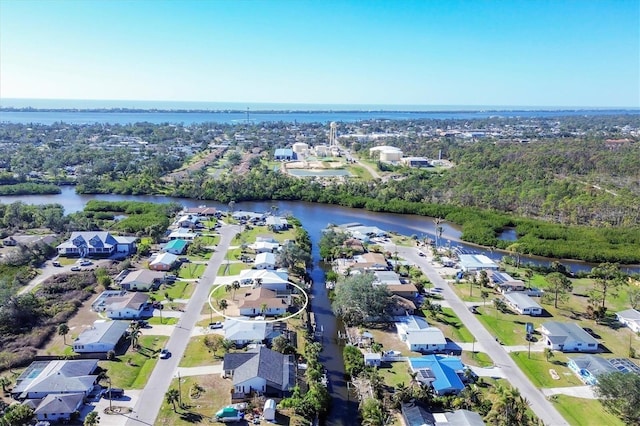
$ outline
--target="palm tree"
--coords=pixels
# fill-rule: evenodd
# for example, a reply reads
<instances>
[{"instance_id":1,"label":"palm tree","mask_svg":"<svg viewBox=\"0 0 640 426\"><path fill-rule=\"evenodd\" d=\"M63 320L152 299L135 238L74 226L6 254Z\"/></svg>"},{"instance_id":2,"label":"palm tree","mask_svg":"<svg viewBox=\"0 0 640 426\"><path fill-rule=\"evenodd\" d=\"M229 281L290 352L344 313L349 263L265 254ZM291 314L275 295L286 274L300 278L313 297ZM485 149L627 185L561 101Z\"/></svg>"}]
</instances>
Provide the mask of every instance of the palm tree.
<instances>
[{"instance_id":1,"label":"palm tree","mask_svg":"<svg viewBox=\"0 0 640 426\"><path fill-rule=\"evenodd\" d=\"M498 386L497 391L498 396L486 418L490 424L501 425L527 425L531 424L531 420L527 414L529 403L525 398L523 398L517 388Z\"/></svg>"},{"instance_id":2,"label":"palm tree","mask_svg":"<svg viewBox=\"0 0 640 426\"><path fill-rule=\"evenodd\" d=\"M95 411L91 411L91 412L87 414L83 423L83 426L98 426L99 422L99 417L97 412Z\"/></svg>"},{"instance_id":3,"label":"palm tree","mask_svg":"<svg viewBox=\"0 0 640 426\"><path fill-rule=\"evenodd\" d=\"M129 330L129 339L131 340L133 349L135 350L138 346L138 340L142 333L140 329L140 325L135 321L132 321Z\"/></svg>"},{"instance_id":4,"label":"palm tree","mask_svg":"<svg viewBox=\"0 0 640 426\"><path fill-rule=\"evenodd\" d=\"M173 408L174 412L177 412L176 402L180 401L179 400L179 391L174 388L172 388L167 391L165 395L166 399L167 402L173 405Z\"/></svg>"},{"instance_id":5,"label":"palm tree","mask_svg":"<svg viewBox=\"0 0 640 426\"><path fill-rule=\"evenodd\" d=\"M263 316L266 311L267 309L267 305L266 303L262 303L260 306L260 312Z\"/></svg>"},{"instance_id":6,"label":"palm tree","mask_svg":"<svg viewBox=\"0 0 640 426\"><path fill-rule=\"evenodd\" d=\"M263 279L261 278L255 278L253 281L256 288L258 288L262 286L262 283Z\"/></svg>"},{"instance_id":7,"label":"palm tree","mask_svg":"<svg viewBox=\"0 0 640 426\"><path fill-rule=\"evenodd\" d=\"M554 353L553 353L552 349L545 347L543 352L545 357L548 363L550 360L550 359L554 357Z\"/></svg>"},{"instance_id":8,"label":"palm tree","mask_svg":"<svg viewBox=\"0 0 640 426\"><path fill-rule=\"evenodd\" d=\"M527 285L529 289L530 287L530 281L534 274L533 270L532 270L528 268L524 271L525 278L527 279Z\"/></svg>"},{"instance_id":9,"label":"palm tree","mask_svg":"<svg viewBox=\"0 0 640 426\"><path fill-rule=\"evenodd\" d=\"M225 284L225 292L228 293L232 290L232 286L231 284L227 284L226 286Z\"/></svg>"},{"instance_id":10,"label":"palm tree","mask_svg":"<svg viewBox=\"0 0 640 426\"><path fill-rule=\"evenodd\" d=\"M218 301L218 305L221 310L222 310L223 314L228 307L228 302L224 299L222 299Z\"/></svg>"},{"instance_id":11,"label":"palm tree","mask_svg":"<svg viewBox=\"0 0 640 426\"><path fill-rule=\"evenodd\" d=\"M7 376L4 376L0 377L0 386L2 387L3 393L7 393L7 385L8 387L11 383L11 380L6 377Z\"/></svg>"},{"instance_id":12,"label":"palm tree","mask_svg":"<svg viewBox=\"0 0 640 426\"><path fill-rule=\"evenodd\" d=\"M69 332L69 328L67 324L65 323L63 323L58 326L57 334L62 336L63 338L64 345L66 345L66 336Z\"/></svg>"},{"instance_id":13,"label":"palm tree","mask_svg":"<svg viewBox=\"0 0 640 426\"><path fill-rule=\"evenodd\" d=\"M235 296L236 292L241 286L240 287L240 282L236 280L237 281L233 281L231 285L232 287L233 292L232 299L235 300Z\"/></svg>"},{"instance_id":14,"label":"palm tree","mask_svg":"<svg viewBox=\"0 0 640 426\"><path fill-rule=\"evenodd\" d=\"M462 391L459 396L464 400L465 409L472 410L475 406L480 404L482 396L482 394L476 386L466 386Z\"/></svg>"},{"instance_id":15,"label":"palm tree","mask_svg":"<svg viewBox=\"0 0 640 426\"><path fill-rule=\"evenodd\" d=\"M490 293L485 290L481 291L481 296L483 300L483 306L486 305L486 299L488 298L489 294Z\"/></svg>"}]
</instances>

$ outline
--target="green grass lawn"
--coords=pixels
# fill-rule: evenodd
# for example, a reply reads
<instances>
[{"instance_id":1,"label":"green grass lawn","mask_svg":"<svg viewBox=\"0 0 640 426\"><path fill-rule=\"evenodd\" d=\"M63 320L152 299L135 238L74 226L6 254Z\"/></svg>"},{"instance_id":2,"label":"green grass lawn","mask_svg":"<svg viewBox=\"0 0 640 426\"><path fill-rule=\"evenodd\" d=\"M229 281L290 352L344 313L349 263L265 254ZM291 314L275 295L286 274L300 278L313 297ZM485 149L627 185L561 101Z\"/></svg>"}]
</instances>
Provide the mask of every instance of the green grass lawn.
<instances>
[{"instance_id":1,"label":"green grass lawn","mask_svg":"<svg viewBox=\"0 0 640 426\"><path fill-rule=\"evenodd\" d=\"M237 275L243 270L250 269L251 265L243 263L231 263L229 264L222 264L218 271L218 276Z\"/></svg>"},{"instance_id":2,"label":"green grass lawn","mask_svg":"<svg viewBox=\"0 0 640 426\"><path fill-rule=\"evenodd\" d=\"M474 302L478 303L478 305L482 305L484 301L481 297L481 291L484 290L488 292L489 296L487 299L487 303L493 298L497 296L497 294L494 294L493 289L483 288L478 284L472 287L470 297L470 287L469 283L464 282L460 282L460 283L449 285L454 291L463 301Z\"/></svg>"},{"instance_id":3,"label":"green grass lawn","mask_svg":"<svg viewBox=\"0 0 640 426\"><path fill-rule=\"evenodd\" d=\"M242 254L242 249L239 247L227 250L227 252L225 256L225 259L230 260L240 260L240 258Z\"/></svg>"},{"instance_id":4,"label":"green grass lawn","mask_svg":"<svg viewBox=\"0 0 640 426\"><path fill-rule=\"evenodd\" d=\"M623 426L624 424L619 418L607 412L599 401L587 399L572 397L565 395L555 395L549 398L568 423L574 426L599 426L603 425L612 426Z\"/></svg>"},{"instance_id":5,"label":"green grass lawn","mask_svg":"<svg viewBox=\"0 0 640 426\"><path fill-rule=\"evenodd\" d=\"M211 234L205 234L200 237L199 238L205 246L217 246L220 240L220 236L219 235Z\"/></svg>"},{"instance_id":6,"label":"green grass lawn","mask_svg":"<svg viewBox=\"0 0 640 426\"><path fill-rule=\"evenodd\" d=\"M378 371L383 379L385 384L392 387L396 387L398 384L403 383L408 387L411 382L411 377L409 374L409 367L407 362L398 361L400 362L394 362L383 364L383 366L378 369ZM390 367L386 367L386 365L390 365Z\"/></svg>"},{"instance_id":7,"label":"green grass lawn","mask_svg":"<svg viewBox=\"0 0 640 426\"><path fill-rule=\"evenodd\" d=\"M436 318L429 316L427 310L422 312L429 323L443 331L445 337L457 342L465 342L469 343L474 341L473 336L458 317L457 317L452 309L444 307L446 308L442 308L442 313L438 314Z\"/></svg>"},{"instance_id":8,"label":"green grass lawn","mask_svg":"<svg viewBox=\"0 0 640 426\"><path fill-rule=\"evenodd\" d=\"M98 365L107 370L107 375L111 378L112 386L127 389L140 389L144 388L153 369L158 361L158 354L168 339L166 336L143 336L139 339L140 349L134 352L130 349L115 361L100 361Z\"/></svg>"},{"instance_id":9,"label":"green grass lawn","mask_svg":"<svg viewBox=\"0 0 640 426\"><path fill-rule=\"evenodd\" d=\"M175 413L172 405L166 402L164 397L163 402L155 424L159 426L163 425L180 426L187 426L197 424L212 424L221 425L222 423L215 422L211 420L217 411L230 403L230 391L232 387L232 382L217 375L209 375L205 376L200 376L186 377L182 378L180 383L175 379L171 382L170 389L181 390L183 407L178 407ZM204 389L204 392L193 392L195 384Z\"/></svg>"},{"instance_id":10,"label":"green grass lawn","mask_svg":"<svg viewBox=\"0 0 640 426\"><path fill-rule=\"evenodd\" d=\"M545 388L572 386L580 386L584 384L579 379L566 365L568 359L566 355L556 351L554 353L554 357L547 361L542 352L532 352L529 359L527 351L510 353L511 357L532 382L535 386ZM550 369L555 370L559 377L559 380L554 380L550 373Z\"/></svg>"},{"instance_id":11,"label":"green grass lawn","mask_svg":"<svg viewBox=\"0 0 640 426\"><path fill-rule=\"evenodd\" d=\"M147 320L150 325L173 325L177 324L178 320L178 318L172 317L163 317L161 322L160 317L152 317ZM151 329L151 333L153 332Z\"/></svg>"},{"instance_id":12,"label":"green grass lawn","mask_svg":"<svg viewBox=\"0 0 640 426\"><path fill-rule=\"evenodd\" d=\"M178 277L185 279L196 279L200 277L206 268L206 265L202 264L186 263L181 266L178 272Z\"/></svg>"},{"instance_id":13,"label":"green grass lawn","mask_svg":"<svg viewBox=\"0 0 640 426\"><path fill-rule=\"evenodd\" d=\"M484 353L480 352L462 351L462 360L465 365L471 365L481 367L489 367L494 365L494 363L490 357L490 356Z\"/></svg>"},{"instance_id":14,"label":"green grass lawn","mask_svg":"<svg viewBox=\"0 0 640 426\"><path fill-rule=\"evenodd\" d=\"M292 240L295 239L295 233L293 227L285 231L281 231L277 232L269 230L267 226L252 226L252 229L243 231L240 235L240 238L233 238L231 245L251 244L251 243L255 242L257 236L264 235L271 235L273 238L281 243L288 239Z\"/></svg>"},{"instance_id":15,"label":"green grass lawn","mask_svg":"<svg viewBox=\"0 0 640 426\"><path fill-rule=\"evenodd\" d=\"M172 284L167 283L160 286L158 290L153 291L148 294L154 298L159 301L166 299L165 293L167 293L169 298L173 300L176 299L186 299L190 297L194 290L195 284L188 282L179 280Z\"/></svg>"},{"instance_id":16,"label":"green grass lawn","mask_svg":"<svg viewBox=\"0 0 640 426\"><path fill-rule=\"evenodd\" d=\"M526 322L533 322L536 329L543 321L551 320L550 318L544 319L512 314L498 312L491 304L477 308L479 313L476 317L485 327L490 333L498 337L503 344L509 346L526 344L526 335L525 326Z\"/></svg>"},{"instance_id":17,"label":"green grass lawn","mask_svg":"<svg viewBox=\"0 0 640 426\"><path fill-rule=\"evenodd\" d=\"M185 351L184 355L179 364L180 367L187 367L206 366L218 364L221 362L221 358L216 358L203 343L205 336L198 336L190 339ZM218 351L218 355L222 356L223 355L222 351Z\"/></svg>"}]
</instances>

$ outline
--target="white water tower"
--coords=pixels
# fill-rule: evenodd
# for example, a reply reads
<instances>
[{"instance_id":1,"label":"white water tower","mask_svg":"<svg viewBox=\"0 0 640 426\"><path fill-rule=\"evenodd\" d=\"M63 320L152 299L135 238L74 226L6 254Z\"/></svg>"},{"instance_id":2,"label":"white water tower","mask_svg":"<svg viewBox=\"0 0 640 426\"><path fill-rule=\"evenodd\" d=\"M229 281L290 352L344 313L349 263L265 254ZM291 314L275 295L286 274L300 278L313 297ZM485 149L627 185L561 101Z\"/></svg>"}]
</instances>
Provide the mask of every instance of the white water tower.
<instances>
[{"instance_id":1,"label":"white water tower","mask_svg":"<svg viewBox=\"0 0 640 426\"><path fill-rule=\"evenodd\" d=\"M331 122L330 125L329 142L329 146L332 147L337 145L337 131L336 133L337 126L336 122Z\"/></svg>"}]
</instances>

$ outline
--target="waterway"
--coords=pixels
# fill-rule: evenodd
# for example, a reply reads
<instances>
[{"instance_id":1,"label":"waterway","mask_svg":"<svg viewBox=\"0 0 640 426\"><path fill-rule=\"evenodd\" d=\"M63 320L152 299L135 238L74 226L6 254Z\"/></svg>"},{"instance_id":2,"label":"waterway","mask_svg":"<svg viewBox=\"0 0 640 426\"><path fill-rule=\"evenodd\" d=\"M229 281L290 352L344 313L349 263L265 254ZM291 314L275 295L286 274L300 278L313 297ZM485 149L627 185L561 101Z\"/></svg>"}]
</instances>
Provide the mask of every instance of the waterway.
<instances>
[{"instance_id":1,"label":"waterway","mask_svg":"<svg viewBox=\"0 0 640 426\"><path fill-rule=\"evenodd\" d=\"M128 124L145 122L155 124L162 124L166 123L187 125L208 122L233 124L271 122L300 123L354 122L365 120L406 120L429 119L483 119L492 117L511 118L544 118L570 116L585 116L631 114L638 114L639 110L588 110L584 109L570 110L490 110L444 110L434 111L368 110L336 111L312 111L290 110L245 112L239 111L113 111L66 111L8 111L4 110L0 111L0 122L29 124L34 123L49 125L61 122L72 124Z\"/></svg>"}]
</instances>

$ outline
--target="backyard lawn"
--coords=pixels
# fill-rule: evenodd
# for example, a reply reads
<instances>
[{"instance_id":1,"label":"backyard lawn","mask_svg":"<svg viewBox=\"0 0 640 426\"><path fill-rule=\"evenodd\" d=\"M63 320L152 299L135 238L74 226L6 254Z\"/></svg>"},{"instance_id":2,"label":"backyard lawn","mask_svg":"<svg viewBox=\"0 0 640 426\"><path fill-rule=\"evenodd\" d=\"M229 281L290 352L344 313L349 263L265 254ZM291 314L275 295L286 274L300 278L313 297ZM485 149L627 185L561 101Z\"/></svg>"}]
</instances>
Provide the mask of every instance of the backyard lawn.
<instances>
[{"instance_id":1,"label":"backyard lawn","mask_svg":"<svg viewBox=\"0 0 640 426\"><path fill-rule=\"evenodd\" d=\"M620 419L604 410L604 408L599 401L587 399L572 397L565 395L555 395L549 398L568 423L574 426L599 426L603 425L612 426L624 426L624 424Z\"/></svg>"},{"instance_id":2,"label":"backyard lawn","mask_svg":"<svg viewBox=\"0 0 640 426\"><path fill-rule=\"evenodd\" d=\"M112 382L112 386L127 389L141 389L145 386L152 371L158 361L158 354L168 339L166 336L143 336L139 340L140 348L135 352L130 348L127 353L121 356L116 360L112 361L99 361L100 367L107 370L107 374L110 378Z\"/></svg>"},{"instance_id":3,"label":"backyard lawn","mask_svg":"<svg viewBox=\"0 0 640 426\"><path fill-rule=\"evenodd\" d=\"M293 228L291 228L285 231L272 231L266 226L252 226L252 229L243 231L239 236L239 238L233 238L231 245L251 244L256 241L256 237L263 235L269 235L281 243L288 239L291 240L295 239L295 232Z\"/></svg>"},{"instance_id":4,"label":"backyard lawn","mask_svg":"<svg viewBox=\"0 0 640 426\"><path fill-rule=\"evenodd\" d=\"M378 371L383 379L385 384L392 387L396 387L399 383L404 383L404 385L409 386L411 382L411 377L409 373L409 366L407 362L401 361L397 361L399 362L383 363Z\"/></svg>"}]
</instances>

